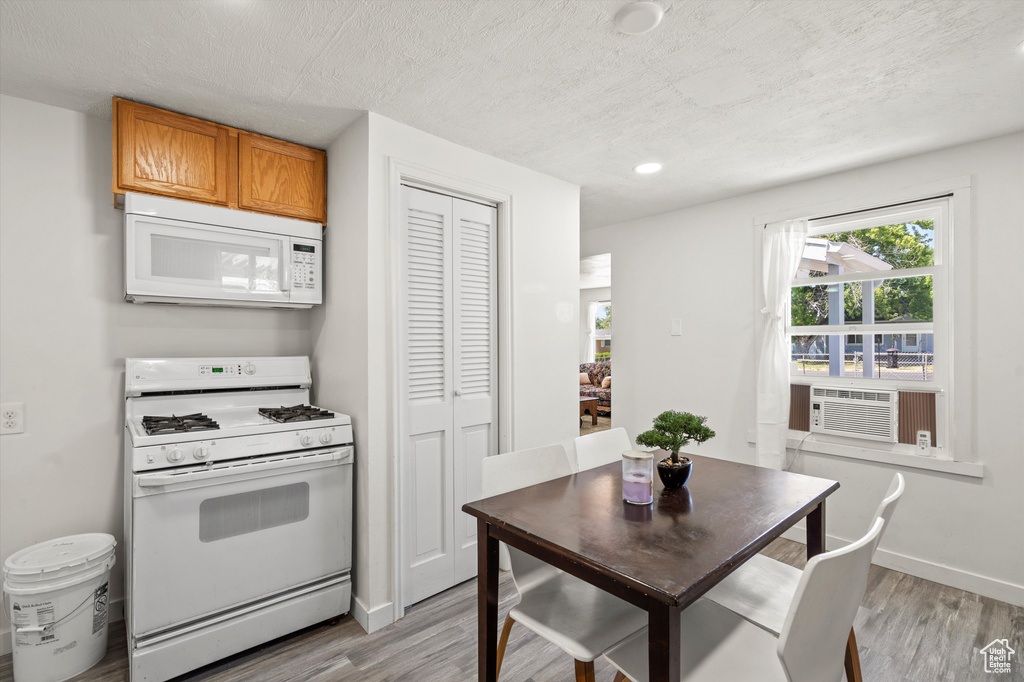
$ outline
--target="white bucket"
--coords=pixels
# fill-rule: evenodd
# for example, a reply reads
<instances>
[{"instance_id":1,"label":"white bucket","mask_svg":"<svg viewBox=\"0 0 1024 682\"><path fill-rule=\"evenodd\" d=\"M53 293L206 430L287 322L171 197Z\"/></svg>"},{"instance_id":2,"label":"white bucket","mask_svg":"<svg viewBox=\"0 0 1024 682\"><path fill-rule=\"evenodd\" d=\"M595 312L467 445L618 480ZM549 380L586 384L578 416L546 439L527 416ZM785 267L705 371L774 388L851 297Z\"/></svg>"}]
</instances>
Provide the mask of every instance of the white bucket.
<instances>
[{"instance_id":1,"label":"white bucket","mask_svg":"<svg viewBox=\"0 0 1024 682\"><path fill-rule=\"evenodd\" d=\"M14 553L4 563L4 609L12 628L14 682L60 682L81 673L99 662L105 654L107 641L107 608L110 571L115 562L114 549L116 542L110 534L94 533L66 537L34 545Z\"/></svg>"}]
</instances>

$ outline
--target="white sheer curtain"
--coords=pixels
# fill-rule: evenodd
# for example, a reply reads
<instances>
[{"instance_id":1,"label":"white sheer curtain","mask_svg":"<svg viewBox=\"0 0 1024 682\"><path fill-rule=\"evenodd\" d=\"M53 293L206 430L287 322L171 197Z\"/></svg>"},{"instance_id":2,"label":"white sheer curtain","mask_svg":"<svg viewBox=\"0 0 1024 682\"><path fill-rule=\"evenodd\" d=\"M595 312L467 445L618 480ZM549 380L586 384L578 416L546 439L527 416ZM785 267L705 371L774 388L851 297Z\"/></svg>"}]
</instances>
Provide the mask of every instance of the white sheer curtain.
<instances>
[{"instance_id":1,"label":"white sheer curtain","mask_svg":"<svg viewBox=\"0 0 1024 682\"><path fill-rule=\"evenodd\" d=\"M595 362L596 344L596 316L599 305L599 301L590 301L588 304L588 315L589 331L587 339L587 343L586 362L591 363Z\"/></svg>"},{"instance_id":2,"label":"white sheer curtain","mask_svg":"<svg viewBox=\"0 0 1024 682\"><path fill-rule=\"evenodd\" d=\"M781 470L785 462L790 396L790 340L786 334L790 297L790 287L803 253L808 227L806 220L791 220L767 225L764 229L762 259L764 329L757 378L757 452L759 465Z\"/></svg>"}]
</instances>

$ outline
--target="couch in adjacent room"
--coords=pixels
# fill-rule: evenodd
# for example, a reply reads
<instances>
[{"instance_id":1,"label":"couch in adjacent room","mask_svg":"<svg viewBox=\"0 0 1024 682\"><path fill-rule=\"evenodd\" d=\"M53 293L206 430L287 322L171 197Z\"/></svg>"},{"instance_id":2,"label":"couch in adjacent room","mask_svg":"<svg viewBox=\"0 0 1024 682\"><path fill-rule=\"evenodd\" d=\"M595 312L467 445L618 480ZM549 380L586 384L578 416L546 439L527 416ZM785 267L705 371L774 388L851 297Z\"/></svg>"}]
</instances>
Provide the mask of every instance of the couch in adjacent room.
<instances>
[{"instance_id":1,"label":"couch in adjacent room","mask_svg":"<svg viewBox=\"0 0 1024 682\"><path fill-rule=\"evenodd\" d=\"M608 416L611 412L611 364L609 360L605 362L585 363L580 364L580 397L598 397L598 413L603 416Z\"/></svg>"}]
</instances>

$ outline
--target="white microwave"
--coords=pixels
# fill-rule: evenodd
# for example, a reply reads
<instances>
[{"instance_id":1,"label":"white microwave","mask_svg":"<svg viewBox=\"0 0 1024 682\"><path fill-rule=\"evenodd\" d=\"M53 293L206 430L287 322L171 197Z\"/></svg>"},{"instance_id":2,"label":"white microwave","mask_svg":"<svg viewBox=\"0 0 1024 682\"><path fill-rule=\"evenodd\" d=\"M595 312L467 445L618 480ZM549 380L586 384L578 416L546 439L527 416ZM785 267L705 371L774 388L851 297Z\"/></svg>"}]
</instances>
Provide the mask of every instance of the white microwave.
<instances>
[{"instance_id":1,"label":"white microwave","mask_svg":"<svg viewBox=\"0 0 1024 682\"><path fill-rule=\"evenodd\" d=\"M127 193L125 200L125 300L134 303L155 303L255 307L306 308L322 303L322 225L315 223L224 208L141 194Z\"/></svg>"}]
</instances>

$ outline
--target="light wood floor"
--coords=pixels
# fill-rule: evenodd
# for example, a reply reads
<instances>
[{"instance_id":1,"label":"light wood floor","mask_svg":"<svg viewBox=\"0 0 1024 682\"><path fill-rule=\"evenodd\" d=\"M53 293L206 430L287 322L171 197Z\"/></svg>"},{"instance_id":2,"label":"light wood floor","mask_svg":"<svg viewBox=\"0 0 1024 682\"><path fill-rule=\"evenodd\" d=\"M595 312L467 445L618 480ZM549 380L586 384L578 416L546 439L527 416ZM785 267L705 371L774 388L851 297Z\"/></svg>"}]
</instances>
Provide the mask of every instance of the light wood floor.
<instances>
[{"instance_id":1,"label":"light wood floor","mask_svg":"<svg viewBox=\"0 0 1024 682\"><path fill-rule=\"evenodd\" d=\"M179 678L179 682L240 682L344 681L377 682L457 682L476 679L476 588L473 580L411 607L402 621L367 636L351 617L313 627ZM955 682L1024 680L1024 666L1015 658L1012 675L985 675L979 650L995 638L1010 638L1010 647L1024 657L1024 609L882 568L872 566L866 597L856 625L865 680L871 682ZM573 661L519 624L513 628L501 675L502 682L568 682L573 679ZM126 679L126 652L123 623L111 624L109 651L101 663L73 680L77 682L121 682ZM780 538L764 553L801 568L804 563L804 545ZM507 574L501 579L501 620L514 600L514 589ZM613 670L599 658L596 664L596 682L612 682ZM0 680L11 680L11 656L0 657Z\"/></svg>"}]
</instances>

